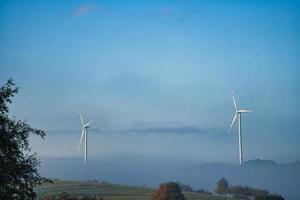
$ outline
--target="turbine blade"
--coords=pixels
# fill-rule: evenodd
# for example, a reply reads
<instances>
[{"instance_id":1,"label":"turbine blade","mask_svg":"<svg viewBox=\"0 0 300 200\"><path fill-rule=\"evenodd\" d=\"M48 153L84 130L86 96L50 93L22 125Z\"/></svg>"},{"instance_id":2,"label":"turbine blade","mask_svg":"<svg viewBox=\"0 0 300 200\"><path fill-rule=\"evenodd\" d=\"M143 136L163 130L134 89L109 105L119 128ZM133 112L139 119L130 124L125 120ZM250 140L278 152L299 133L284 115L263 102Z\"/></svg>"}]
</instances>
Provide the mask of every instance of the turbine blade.
<instances>
[{"instance_id":1,"label":"turbine blade","mask_svg":"<svg viewBox=\"0 0 300 200\"><path fill-rule=\"evenodd\" d=\"M79 109L79 113L82 125L84 128L84 122L80 111Z\"/></svg>"},{"instance_id":2,"label":"turbine blade","mask_svg":"<svg viewBox=\"0 0 300 200\"><path fill-rule=\"evenodd\" d=\"M240 110L237 112L242 113L248 113L253 111L249 110L243 109L244 110Z\"/></svg>"},{"instance_id":3,"label":"turbine blade","mask_svg":"<svg viewBox=\"0 0 300 200\"><path fill-rule=\"evenodd\" d=\"M93 120L89 122L85 125L83 126L85 127L89 126L93 121Z\"/></svg>"},{"instance_id":4,"label":"turbine blade","mask_svg":"<svg viewBox=\"0 0 300 200\"><path fill-rule=\"evenodd\" d=\"M82 132L79 143L78 148L79 151L80 147L82 140L85 130L84 128L82 131Z\"/></svg>"},{"instance_id":5,"label":"turbine blade","mask_svg":"<svg viewBox=\"0 0 300 200\"><path fill-rule=\"evenodd\" d=\"M232 90L232 94L234 105L237 112L238 110L238 109L234 95L234 92Z\"/></svg>"},{"instance_id":6,"label":"turbine blade","mask_svg":"<svg viewBox=\"0 0 300 200\"><path fill-rule=\"evenodd\" d=\"M231 123L230 127L228 131L228 135L230 133L233 125L237 117L237 114L239 113L236 112Z\"/></svg>"}]
</instances>

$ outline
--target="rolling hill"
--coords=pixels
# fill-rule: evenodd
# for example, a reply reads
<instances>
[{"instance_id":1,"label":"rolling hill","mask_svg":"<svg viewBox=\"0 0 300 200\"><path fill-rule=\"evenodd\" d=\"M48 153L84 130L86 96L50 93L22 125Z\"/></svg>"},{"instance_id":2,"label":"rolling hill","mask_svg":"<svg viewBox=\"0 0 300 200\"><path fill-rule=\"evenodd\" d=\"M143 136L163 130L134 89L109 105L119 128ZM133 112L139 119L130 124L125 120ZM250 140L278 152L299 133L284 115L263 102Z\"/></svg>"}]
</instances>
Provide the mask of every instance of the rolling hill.
<instances>
[{"instance_id":1,"label":"rolling hill","mask_svg":"<svg viewBox=\"0 0 300 200\"><path fill-rule=\"evenodd\" d=\"M54 180L52 184L48 183L37 187L35 189L38 199L40 199L47 194L56 195L60 194L61 192L65 192L72 196L92 196L97 197L101 196L106 200L150 200L155 190L154 188L150 188L142 186L130 186L126 185L114 184L106 182L90 181L80 181L58 180ZM218 200L222 198L207 194L203 194L191 192L184 192L185 197L189 200Z\"/></svg>"}]
</instances>

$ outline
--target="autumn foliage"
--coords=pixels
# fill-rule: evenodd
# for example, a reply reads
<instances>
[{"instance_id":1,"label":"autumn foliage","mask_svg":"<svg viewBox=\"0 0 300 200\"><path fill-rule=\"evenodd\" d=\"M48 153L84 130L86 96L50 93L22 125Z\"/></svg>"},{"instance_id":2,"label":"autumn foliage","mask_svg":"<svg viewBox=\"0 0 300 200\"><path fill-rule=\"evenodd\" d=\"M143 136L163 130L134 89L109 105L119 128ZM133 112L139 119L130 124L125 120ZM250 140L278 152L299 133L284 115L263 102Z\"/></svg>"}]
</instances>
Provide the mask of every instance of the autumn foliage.
<instances>
[{"instance_id":1,"label":"autumn foliage","mask_svg":"<svg viewBox=\"0 0 300 200\"><path fill-rule=\"evenodd\" d=\"M153 196L153 200L185 200L185 198L183 194L182 193L181 187L176 183L174 182L167 182L169 183L164 183L160 184L159 189L155 192Z\"/></svg>"}]
</instances>

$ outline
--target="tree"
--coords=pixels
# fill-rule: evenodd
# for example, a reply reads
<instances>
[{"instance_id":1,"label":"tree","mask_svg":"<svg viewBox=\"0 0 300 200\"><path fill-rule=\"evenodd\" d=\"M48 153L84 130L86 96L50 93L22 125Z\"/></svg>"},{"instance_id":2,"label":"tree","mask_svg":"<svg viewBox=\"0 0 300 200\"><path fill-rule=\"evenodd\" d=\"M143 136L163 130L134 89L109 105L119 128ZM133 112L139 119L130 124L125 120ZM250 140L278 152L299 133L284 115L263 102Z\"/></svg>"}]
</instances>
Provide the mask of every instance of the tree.
<instances>
[{"instance_id":1,"label":"tree","mask_svg":"<svg viewBox=\"0 0 300 200\"><path fill-rule=\"evenodd\" d=\"M268 196L269 192L269 191L263 189L251 188L252 187L237 185L239 186L233 186L229 187L228 192L228 193L233 195L233 197L238 198L247 198L245 199L252 197L250 198L259 199L260 197L264 197Z\"/></svg>"},{"instance_id":2,"label":"tree","mask_svg":"<svg viewBox=\"0 0 300 200\"><path fill-rule=\"evenodd\" d=\"M36 195L33 189L34 186L48 180L40 176L37 169L40 163L34 152L32 155L29 143L29 135L34 134L44 138L45 134L42 130L34 129L24 121L17 120L14 118L8 118L9 110L8 106L12 101L12 97L19 91L13 80L9 79L0 89L0 199L3 200L9 199L10 200L25 200L34 199Z\"/></svg>"},{"instance_id":3,"label":"tree","mask_svg":"<svg viewBox=\"0 0 300 200\"><path fill-rule=\"evenodd\" d=\"M250 187L251 193L250 197L251 196L257 198L259 197L266 196L269 194L269 191L263 189L251 188Z\"/></svg>"},{"instance_id":4,"label":"tree","mask_svg":"<svg viewBox=\"0 0 300 200\"><path fill-rule=\"evenodd\" d=\"M221 178L217 183L215 190L216 193L226 197L227 192L228 194L229 185L228 181L224 178Z\"/></svg>"},{"instance_id":5,"label":"tree","mask_svg":"<svg viewBox=\"0 0 300 200\"><path fill-rule=\"evenodd\" d=\"M261 196L254 199L256 200L284 200L284 199L281 195L275 194L267 194L269 195Z\"/></svg>"},{"instance_id":6,"label":"tree","mask_svg":"<svg viewBox=\"0 0 300 200\"><path fill-rule=\"evenodd\" d=\"M183 196L180 186L177 183L173 182L167 182L169 183L164 183L160 184L159 189L155 192L153 196L153 200L185 200L184 194Z\"/></svg>"},{"instance_id":7,"label":"tree","mask_svg":"<svg viewBox=\"0 0 300 200\"><path fill-rule=\"evenodd\" d=\"M234 198L241 199L243 199L247 197L246 192L246 191L245 187L244 187L240 185L236 186L232 186L230 189L230 193L233 194Z\"/></svg>"}]
</instances>

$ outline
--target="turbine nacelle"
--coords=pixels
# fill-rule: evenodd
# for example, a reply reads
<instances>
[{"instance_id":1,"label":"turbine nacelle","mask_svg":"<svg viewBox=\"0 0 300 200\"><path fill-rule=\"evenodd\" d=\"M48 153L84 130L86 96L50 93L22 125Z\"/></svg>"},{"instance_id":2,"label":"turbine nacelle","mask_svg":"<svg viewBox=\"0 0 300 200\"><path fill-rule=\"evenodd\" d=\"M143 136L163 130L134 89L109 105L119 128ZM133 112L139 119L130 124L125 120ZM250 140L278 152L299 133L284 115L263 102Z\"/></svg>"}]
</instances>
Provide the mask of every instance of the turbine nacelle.
<instances>
[{"instance_id":1,"label":"turbine nacelle","mask_svg":"<svg viewBox=\"0 0 300 200\"><path fill-rule=\"evenodd\" d=\"M89 128L89 126L93 121L93 120L89 122L82 127L84 128Z\"/></svg>"}]
</instances>

